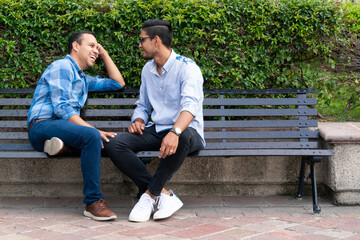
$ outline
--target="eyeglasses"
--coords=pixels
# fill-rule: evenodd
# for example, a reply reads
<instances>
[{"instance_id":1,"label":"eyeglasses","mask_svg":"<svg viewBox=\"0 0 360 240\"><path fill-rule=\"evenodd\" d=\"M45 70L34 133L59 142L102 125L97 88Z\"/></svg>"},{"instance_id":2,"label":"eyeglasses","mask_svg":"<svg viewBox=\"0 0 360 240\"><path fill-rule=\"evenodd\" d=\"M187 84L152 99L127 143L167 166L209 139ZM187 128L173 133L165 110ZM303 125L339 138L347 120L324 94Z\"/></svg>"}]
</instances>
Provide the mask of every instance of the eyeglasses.
<instances>
[{"instance_id":1,"label":"eyeglasses","mask_svg":"<svg viewBox=\"0 0 360 240\"><path fill-rule=\"evenodd\" d=\"M149 37L140 37L140 42L142 43L146 40L144 39L151 38L152 39L154 37L147 36Z\"/></svg>"}]
</instances>

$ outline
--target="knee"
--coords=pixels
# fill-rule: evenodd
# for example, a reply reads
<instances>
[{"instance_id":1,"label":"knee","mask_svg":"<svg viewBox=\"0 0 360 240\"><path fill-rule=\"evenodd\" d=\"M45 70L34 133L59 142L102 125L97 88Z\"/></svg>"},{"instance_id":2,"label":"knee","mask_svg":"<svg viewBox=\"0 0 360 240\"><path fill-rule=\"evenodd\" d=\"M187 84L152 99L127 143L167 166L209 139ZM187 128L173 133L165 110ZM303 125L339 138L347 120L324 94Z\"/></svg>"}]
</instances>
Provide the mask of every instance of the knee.
<instances>
[{"instance_id":1,"label":"knee","mask_svg":"<svg viewBox=\"0 0 360 240\"><path fill-rule=\"evenodd\" d=\"M89 128L88 130L87 128L86 134L83 136L84 144L88 145L89 144L101 144L102 139L99 131L93 128Z\"/></svg>"},{"instance_id":2,"label":"knee","mask_svg":"<svg viewBox=\"0 0 360 240\"><path fill-rule=\"evenodd\" d=\"M104 150L110 157L111 153L115 153L120 152L126 149L128 149L127 145L123 140L123 134L118 134L113 138L109 138L109 142L104 142Z\"/></svg>"}]
</instances>

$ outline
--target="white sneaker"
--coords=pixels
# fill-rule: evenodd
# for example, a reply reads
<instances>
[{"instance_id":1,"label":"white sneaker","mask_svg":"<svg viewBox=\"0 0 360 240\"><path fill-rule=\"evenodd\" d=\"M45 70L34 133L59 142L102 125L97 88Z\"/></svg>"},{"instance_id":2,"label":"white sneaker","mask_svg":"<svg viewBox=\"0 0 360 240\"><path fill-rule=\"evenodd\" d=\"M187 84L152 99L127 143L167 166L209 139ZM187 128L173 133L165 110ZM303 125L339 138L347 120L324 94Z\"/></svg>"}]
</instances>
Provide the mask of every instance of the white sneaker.
<instances>
[{"instance_id":1,"label":"white sneaker","mask_svg":"<svg viewBox=\"0 0 360 240\"><path fill-rule=\"evenodd\" d=\"M129 221L136 222L144 222L149 220L151 215L153 212L154 208L155 200L150 197L151 196L146 193L143 193L136 205L133 208L129 216Z\"/></svg>"},{"instance_id":2,"label":"white sneaker","mask_svg":"<svg viewBox=\"0 0 360 240\"><path fill-rule=\"evenodd\" d=\"M52 156L65 152L66 148L67 148L63 141L60 139L56 137L52 137L50 140L46 140L44 146L44 152L51 156Z\"/></svg>"},{"instance_id":3,"label":"white sneaker","mask_svg":"<svg viewBox=\"0 0 360 240\"><path fill-rule=\"evenodd\" d=\"M169 217L179 210L183 205L182 201L170 190L170 192L169 190L170 196L162 192L160 198L159 196L158 205L158 211L155 212L152 219L157 220L164 219Z\"/></svg>"}]
</instances>

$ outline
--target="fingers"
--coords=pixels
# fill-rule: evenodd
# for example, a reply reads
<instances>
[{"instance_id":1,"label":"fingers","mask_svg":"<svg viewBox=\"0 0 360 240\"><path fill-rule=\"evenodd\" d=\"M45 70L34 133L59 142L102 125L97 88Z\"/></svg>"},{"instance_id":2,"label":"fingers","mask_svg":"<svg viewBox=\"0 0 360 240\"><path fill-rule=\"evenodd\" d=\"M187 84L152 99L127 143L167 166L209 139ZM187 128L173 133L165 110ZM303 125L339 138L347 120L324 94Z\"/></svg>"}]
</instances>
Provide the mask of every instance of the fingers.
<instances>
[{"instance_id":1,"label":"fingers","mask_svg":"<svg viewBox=\"0 0 360 240\"><path fill-rule=\"evenodd\" d=\"M143 123L135 122L131 124L128 128L129 132L132 133L136 133L142 135L143 133L144 128L145 130L145 125Z\"/></svg>"},{"instance_id":2,"label":"fingers","mask_svg":"<svg viewBox=\"0 0 360 240\"><path fill-rule=\"evenodd\" d=\"M159 158L165 158L168 156L175 154L178 146L178 137L174 134L168 134L163 140L161 145L159 154Z\"/></svg>"},{"instance_id":3,"label":"fingers","mask_svg":"<svg viewBox=\"0 0 360 240\"><path fill-rule=\"evenodd\" d=\"M108 142L110 141L109 138L114 138L117 134L113 132L110 132L100 131L101 138L105 141Z\"/></svg>"},{"instance_id":4,"label":"fingers","mask_svg":"<svg viewBox=\"0 0 360 240\"><path fill-rule=\"evenodd\" d=\"M160 150L159 154L159 158L166 158L168 156L172 155L176 153L176 147L172 147L168 146L166 147L161 147Z\"/></svg>"}]
</instances>

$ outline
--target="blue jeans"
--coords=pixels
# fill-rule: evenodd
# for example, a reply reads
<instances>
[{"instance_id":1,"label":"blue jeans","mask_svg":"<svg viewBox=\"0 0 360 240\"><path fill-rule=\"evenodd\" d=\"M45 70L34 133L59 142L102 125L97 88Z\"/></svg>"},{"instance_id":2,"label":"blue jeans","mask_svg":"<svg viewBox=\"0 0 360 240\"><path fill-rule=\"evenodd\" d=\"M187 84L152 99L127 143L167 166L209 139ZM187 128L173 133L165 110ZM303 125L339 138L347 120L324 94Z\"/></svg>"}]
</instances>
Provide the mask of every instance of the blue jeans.
<instances>
[{"instance_id":1,"label":"blue jeans","mask_svg":"<svg viewBox=\"0 0 360 240\"><path fill-rule=\"evenodd\" d=\"M183 132L179 138L179 143L175 154L169 156L162 160L161 158L158 166L153 176L148 170L144 162L136 156L135 152L142 151L159 151L163 138L167 135L169 131L165 131L156 133L154 124L153 126L145 128L142 135L137 134L125 133L119 134L108 143L104 143L105 151L115 165L137 185L140 195L148 189L150 193L156 196L160 195L161 191L165 185L171 178L176 171L180 168L188 154L202 149L203 147L200 136L195 129L189 127Z\"/></svg>"},{"instance_id":2,"label":"blue jeans","mask_svg":"<svg viewBox=\"0 0 360 240\"><path fill-rule=\"evenodd\" d=\"M48 119L33 123L33 125L30 129L28 134L30 142L37 151L44 151L44 142L53 137L58 137L67 145L71 148L81 153L81 167L83 178L84 188L83 186L84 202L86 205L103 198L103 196L100 190L100 178L101 148L101 142L102 140L99 131L90 127L81 126L65 120L59 119Z\"/></svg>"}]
</instances>

